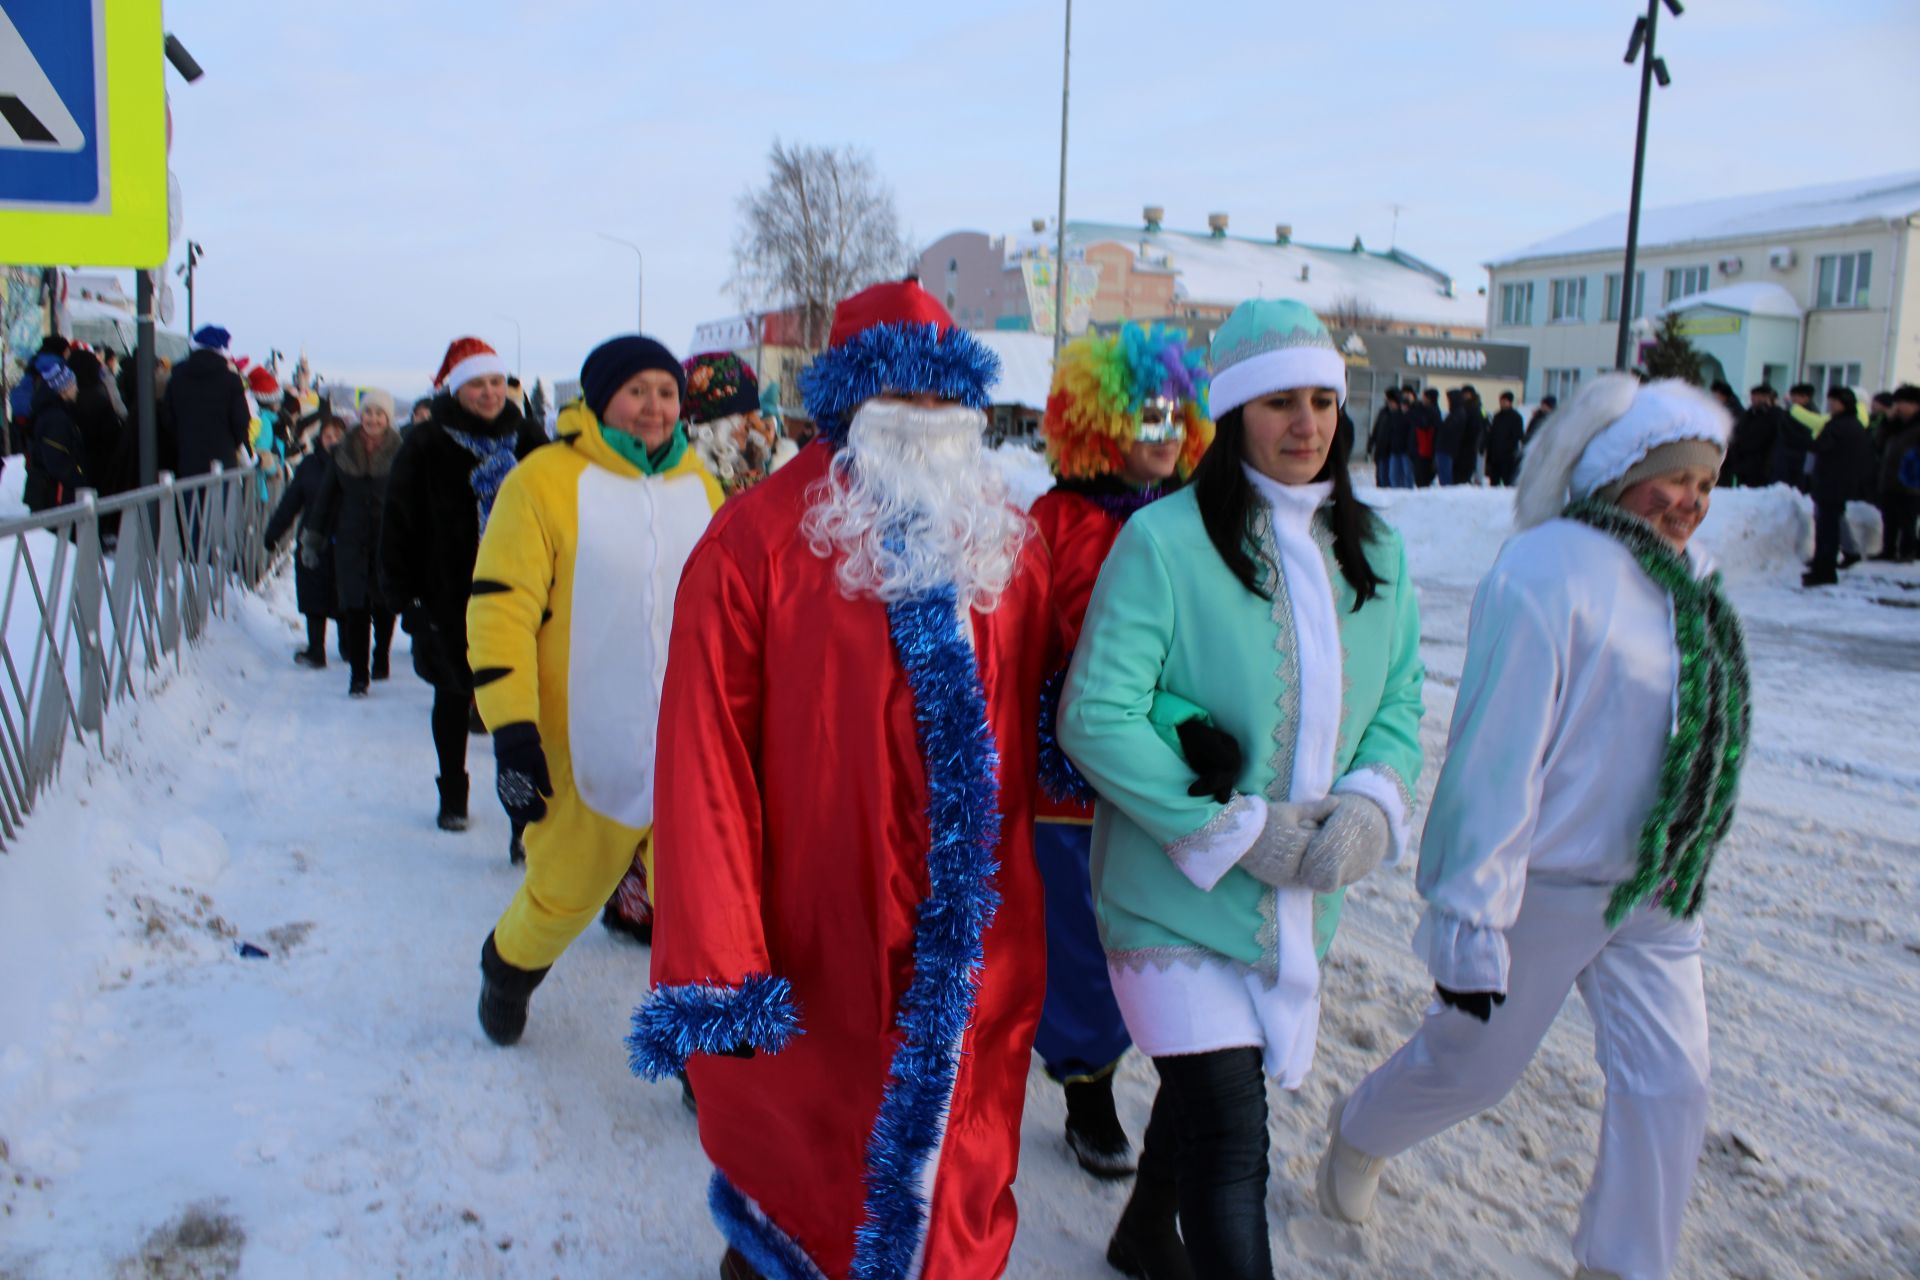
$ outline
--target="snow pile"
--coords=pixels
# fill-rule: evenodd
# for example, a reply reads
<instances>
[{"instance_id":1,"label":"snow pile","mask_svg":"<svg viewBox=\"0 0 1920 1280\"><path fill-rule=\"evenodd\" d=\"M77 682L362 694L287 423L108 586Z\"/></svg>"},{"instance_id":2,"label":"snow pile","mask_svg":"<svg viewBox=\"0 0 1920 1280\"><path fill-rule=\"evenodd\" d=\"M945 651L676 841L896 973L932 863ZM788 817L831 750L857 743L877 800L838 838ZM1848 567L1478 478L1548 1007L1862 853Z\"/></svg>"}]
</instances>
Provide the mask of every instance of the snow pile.
<instances>
[{"instance_id":1,"label":"snow pile","mask_svg":"<svg viewBox=\"0 0 1920 1280\"><path fill-rule=\"evenodd\" d=\"M1414 575L1422 582L1476 583L1512 533L1512 490L1468 486L1416 490L1363 489L1362 497L1403 533ZM1743 579L1796 584L1812 548L1812 500L1788 487L1779 485L1763 489L1722 489L1715 492L1709 513L1694 542L1730 582ZM1857 502L1849 507L1848 519L1863 550L1870 553L1879 548L1879 514L1872 506Z\"/></svg>"},{"instance_id":2,"label":"snow pile","mask_svg":"<svg viewBox=\"0 0 1920 1280\"><path fill-rule=\"evenodd\" d=\"M1023 509L1030 508L1035 500L1052 488L1055 482L1044 453L1018 441L1004 444L991 451L990 457L1001 469L1015 503Z\"/></svg>"}]
</instances>

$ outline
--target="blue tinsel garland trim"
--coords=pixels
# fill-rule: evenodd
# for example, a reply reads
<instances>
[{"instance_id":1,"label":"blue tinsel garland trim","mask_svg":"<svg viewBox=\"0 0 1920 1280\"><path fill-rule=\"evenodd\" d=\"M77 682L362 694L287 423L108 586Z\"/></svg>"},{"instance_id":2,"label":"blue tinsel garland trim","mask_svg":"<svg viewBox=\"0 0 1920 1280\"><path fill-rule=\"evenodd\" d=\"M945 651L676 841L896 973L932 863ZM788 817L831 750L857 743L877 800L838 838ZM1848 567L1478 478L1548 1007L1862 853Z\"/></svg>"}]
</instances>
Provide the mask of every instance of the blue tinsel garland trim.
<instances>
[{"instance_id":1,"label":"blue tinsel garland trim","mask_svg":"<svg viewBox=\"0 0 1920 1280\"><path fill-rule=\"evenodd\" d=\"M749 976L737 987L715 984L698 984L657 988L633 1013L631 1033L626 1039L632 1073L655 1080L680 1072L690 1055L723 1053L744 1044L764 1053L779 1053L795 1035L801 1034L790 982L784 978L762 974Z\"/></svg>"},{"instance_id":2,"label":"blue tinsel garland trim","mask_svg":"<svg viewBox=\"0 0 1920 1280\"><path fill-rule=\"evenodd\" d=\"M824 1274L798 1244L784 1234L721 1173L716 1172L711 1179L708 1197L710 1212L729 1245L743 1256L764 1280L825 1280Z\"/></svg>"},{"instance_id":3,"label":"blue tinsel garland trim","mask_svg":"<svg viewBox=\"0 0 1920 1280\"><path fill-rule=\"evenodd\" d=\"M914 394L927 393L977 409L987 408L990 388L998 378L1001 364L997 355L965 330L950 329L942 333L936 324L904 323L879 324L820 354L798 377L804 403L821 436L836 444L845 441L852 411L863 402L886 391Z\"/></svg>"},{"instance_id":4,"label":"blue tinsel garland trim","mask_svg":"<svg viewBox=\"0 0 1920 1280\"><path fill-rule=\"evenodd\" d=\"M1058 706L1066 674L1064 667L1048 678L1043 685L1038 720L1038 780L1043 793L1051 800L1060 803L1092 804L1097 798L1096 792L1066 754L1057 737Z\"/></svg>"},{"instance_id":5,"label":"blue tinsel garland trim","mask_svg":"<svg viewBox=\"0 0 1920 1280\"><path fill-rule=\"evenodd\" d=\"M951 588L888 606L890 631L911 688L928 785L930 891L915 926L914 975L896 1023L902 1037L868 1145L866 1216L857 1233L852 1275L863 1280L894 1280L908 1275L927 1224L921 1181L926 1162L940 1141L954 1084L960 1043L975 1006L984 934L1001 900L994 884L1001 824L997 753L973 650L958 628L964 624Z\"/></svg>"}]
</instances>

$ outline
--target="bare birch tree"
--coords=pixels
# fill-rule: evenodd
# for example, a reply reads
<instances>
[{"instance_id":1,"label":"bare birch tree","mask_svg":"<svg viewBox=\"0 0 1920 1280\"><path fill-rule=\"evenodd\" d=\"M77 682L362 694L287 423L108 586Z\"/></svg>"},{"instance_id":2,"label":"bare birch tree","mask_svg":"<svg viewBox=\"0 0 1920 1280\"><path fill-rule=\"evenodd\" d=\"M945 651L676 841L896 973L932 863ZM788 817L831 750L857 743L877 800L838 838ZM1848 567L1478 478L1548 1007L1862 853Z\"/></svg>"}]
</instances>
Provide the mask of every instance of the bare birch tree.
<instances>
[{"instance_id":1,"label":"bare birch tree","mask_svg":"<svg viewBox=\"0 0 1920 1280\"><path fill-rule=\"evenodd\" d=\"M770 150L767 186L744 195L739 202L741 224L735 241L732 290L745 308L755 311L770 305L797 309L804 346L815 352L825 346L835 303L863 287L905 274L914 256L902 230L891 192L878 177L868 154L850 147L835 149L776 141Z\"/></svg>"}]
</instances>

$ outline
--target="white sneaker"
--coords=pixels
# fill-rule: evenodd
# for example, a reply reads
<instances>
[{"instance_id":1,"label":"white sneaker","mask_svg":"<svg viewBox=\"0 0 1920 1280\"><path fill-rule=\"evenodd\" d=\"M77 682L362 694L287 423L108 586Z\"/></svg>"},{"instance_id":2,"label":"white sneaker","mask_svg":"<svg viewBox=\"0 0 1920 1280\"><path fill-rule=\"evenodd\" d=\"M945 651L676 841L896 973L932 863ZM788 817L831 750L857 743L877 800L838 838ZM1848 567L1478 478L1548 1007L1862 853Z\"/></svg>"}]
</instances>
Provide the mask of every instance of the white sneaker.
<instances>
[{"instance_id":1,"label":"white sneaker","mask_svg":"<svg viewBox=\"0 0 1920 1280\"><path fill-rule=\"evenodd\" d=\"M1380 1179L1387 1161L1383 1158L1368 1155L1347 1143L1341 1135L1340 1122L1347 1098L1343 1095L1335 1100L1329 1119L1329 1144L1319 1165L1317 1182L1318 1202L1323 1214L1357 1226L1370 1220Z\"/></svg>"}]
</instances>

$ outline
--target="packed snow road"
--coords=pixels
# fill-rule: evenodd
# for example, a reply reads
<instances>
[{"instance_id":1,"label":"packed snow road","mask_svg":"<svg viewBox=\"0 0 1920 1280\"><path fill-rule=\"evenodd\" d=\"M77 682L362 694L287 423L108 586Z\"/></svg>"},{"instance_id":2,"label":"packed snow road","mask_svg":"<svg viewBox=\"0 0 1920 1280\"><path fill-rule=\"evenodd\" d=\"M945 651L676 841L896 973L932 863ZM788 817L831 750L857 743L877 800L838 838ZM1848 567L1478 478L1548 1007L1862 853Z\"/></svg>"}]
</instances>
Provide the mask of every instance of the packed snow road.
<instances>
[{"instance_id":1,"label":"packed snow road","mask_svg":"<svg viewBox=\"0 0 1920 1280\"><path fill-rule=\"evenodd\" d=\"M627 1011L646 989L646 952L591 929L536 995L527 1040L511 1051L488 1045L474 1021L479 943L515 887L484 740L474 739L475 828L459 836L436 831L427 692L400 661L368 702L348 702L345 669L297 670L290 587L280 583L268 600L240 599L163 695L119 712L106 759L73 749L63 778L0 868L0 1277L215 1276L711 1277L722 1247L705 1211L706 1166L677 1089L633 1080L621 1044ZM1739 823L1718 865L1707 910L1715 1092L1708 1144L1686 1227L1679 1274L1704 1277L1862 1277L1920 1274L1920 1111L1911 1071L1920 1054L1920 861L1911 809L1919 780L1920 572L1859 568L1835 592L1814 596L1772 585L1798 572L1756 500L1709 519L1751 634L1758 719ZM1372 878L1353 897L1328 969L1319 1059L1306 1089L1274 1098L1271 1210L1280 1275L1565 1277L1571 1229L1596 1142L1599 1081L1585 1012L1573 1001L1514 1093L1501 1105L1393 1164L1375 1223L1355 1230L1319 1216L1310 1189L1329 1102L1397 1046L1419 1018L1429 984L1407 946L1418 909L1410 866ZM1392 505L1422 585L1429 795L1464 655L1471 586L1497 547L1505 513L1485 491L1404 497ZM1028 1095L1014 1277L1095 1277L1126 1188L1088 1181L1063 1146L1060 1095L1035 1068ZM1134 1056L1122 1067L1121 1116L1137 1137L1153 1090L1151 1066Z\"/></svg>"}]
</instances>

